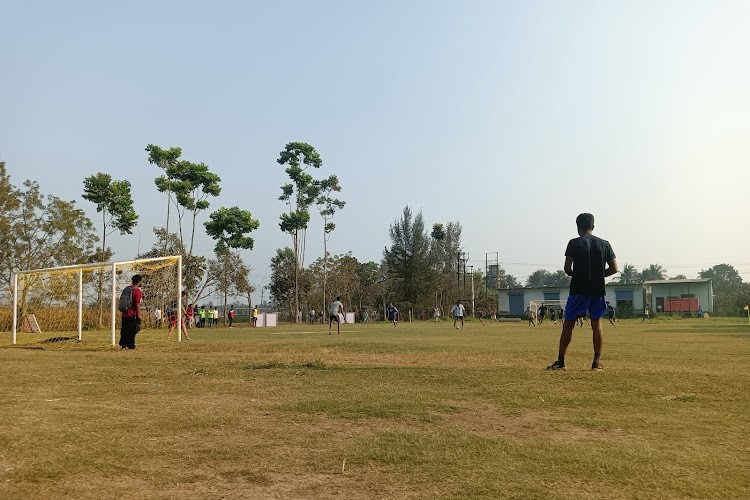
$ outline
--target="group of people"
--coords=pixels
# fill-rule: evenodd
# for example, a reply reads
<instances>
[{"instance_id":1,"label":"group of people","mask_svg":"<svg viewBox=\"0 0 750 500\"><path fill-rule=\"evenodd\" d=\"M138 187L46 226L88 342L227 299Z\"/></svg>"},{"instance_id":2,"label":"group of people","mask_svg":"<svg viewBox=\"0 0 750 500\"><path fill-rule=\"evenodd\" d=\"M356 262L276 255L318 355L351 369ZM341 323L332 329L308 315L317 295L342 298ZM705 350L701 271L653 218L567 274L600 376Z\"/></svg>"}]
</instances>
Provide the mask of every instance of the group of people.
<instances>
[{"instance_id":1,"label":"group of people","mask_svg":"<svg viewBox=\"0 0 750 500\"><path fill-rule=\"evenodd\" d=\"M121 311L122 315L120 338L119 344L122 349L135 349L135 337L141 329L144 316L141 306L143 297L141 286L144 277L137 274L132 277L131 284L126 288L132 304L129 308ZM219 315L218 308L202 306L199 310L192 304L187 304L187 292L183 291L181 299L182 305L182 317L181 328L185 339L190 340L188 328L211 328L218 325ZM172 338L178 322L178 303L176 300L171 302L167 308L166 317L158 305L153 312L157 330L162 327L166 318L168 325L168 339ZM234 306L230 306L226 314L229 328L233 328L233 324L236 317ZM251 312L251 326L256 327L259 315L259 310L257 304Z\"/></svg>"},{"instance_id":2,"label":"group of people","mask_svg":"<svg viewBox=\"0 0 750 500\"><path fill-rule=\"evenodd\" d=\"M582 213L575 219L579 237L569 240L565 253L564 271L571 279L569 296L562 316L563 324L559 342L557 359L546 368L550 370L566 370L565 357L576 324L589 316L592 330L594 356L591 369L597 371L602 370L601 356L603 347L602 318L606 315L614 326L614 309L605 299L605 278L618 272L615 254L609 242L593 235L594 217L591 213ZM134 275L129 289L130 307L122 308L122 323L120 341L121 349L135 349L135 335L140 331L143 313L140 307L142 296L140 288L142 276ZM332 324L336 320L339 335L344 308L339 296L329 305L329 334L331 334ZM465 308L458 300L451 312L454 319L454 328L458 328L458 322L464 327ZM388 319L396 327L398 323L399 311L391 302L387 310ZM176 314L170 313L170 338L177 322ZM435 311L436 321L440 321L441 311L437 305ZM254 327L257 320L257 305L252 314ZM181 325L188 340L186 320ZM186 293L182 292L183 304L187 301ZM527 309L531 323L533 314ZM188 318L186 305L183 317ZM556 310L556 318L561 316Z\"/></svg>"}]
</instances>

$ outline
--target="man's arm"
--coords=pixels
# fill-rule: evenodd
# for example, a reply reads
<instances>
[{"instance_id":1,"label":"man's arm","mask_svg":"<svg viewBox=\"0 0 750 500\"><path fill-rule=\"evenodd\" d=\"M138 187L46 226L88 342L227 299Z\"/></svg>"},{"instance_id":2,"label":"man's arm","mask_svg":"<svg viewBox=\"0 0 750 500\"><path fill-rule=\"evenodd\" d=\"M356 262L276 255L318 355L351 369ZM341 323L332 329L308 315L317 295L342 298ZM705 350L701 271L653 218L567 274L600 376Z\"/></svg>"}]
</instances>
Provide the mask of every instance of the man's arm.
<instances>
[{"instance_id":1,"label":"man's arm","mask_svg":"<svg viewBox=\"0 0 750 500\"><path fill-rule=\"evenodd\" d=\"M138 297L138 300L135 301L135 317L139 320L143 319L142 318L140 305L141 299L142 298Z\"/></svg>"},{"instance_id":2,"label":"man's arm","mask_svg":"<svg viewBox=\"0 0 750 500\"><path fill-rule=\"evenodd\" d=\"M570 256L566 256L566 258L564 266L564 271L567 275L572 277L573 275L573 258Z\"/></svg>"},{"instance_id":3,"label":"man's arm","mask_svg":"<svg viewBox=\"0 0 750 500\"><path fill-rule=\"evenodd\" d=\"M608 267L605 270L604 277L608 277L619 272L616 260L614 257L607 262Z\"/></svg>"}]
</instances>

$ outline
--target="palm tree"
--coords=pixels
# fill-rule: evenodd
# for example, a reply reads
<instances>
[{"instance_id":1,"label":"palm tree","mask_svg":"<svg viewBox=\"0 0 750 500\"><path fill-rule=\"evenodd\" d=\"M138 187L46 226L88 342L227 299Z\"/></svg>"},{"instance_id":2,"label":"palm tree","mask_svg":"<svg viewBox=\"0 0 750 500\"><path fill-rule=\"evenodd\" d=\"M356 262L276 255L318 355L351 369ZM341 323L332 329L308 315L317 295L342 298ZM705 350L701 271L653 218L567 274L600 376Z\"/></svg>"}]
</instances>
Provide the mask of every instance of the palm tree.
<instances>
[{"instance_id":1,"label":"palm tree","mask_svg":"<svg viewBox=\"0 0 750 500\"><path fill-rule=\"evenodd\" d=\"M642 282L642 278L641 273L636 270L635 266L627 264L625 264L620 274L619 284L639 284Z\"/></svg>"},{"instance_id":2,"label":"palm tree","mask_svg":"<svg viewBox=\"0 0 750 500\"><path fill-rule=\"evenodd\" d=\"M662 280L666 279L666 270L661 265L657 264L651 264L648 268L644 269L641 274L643 281Z\"/></svg>"}]
</instances>

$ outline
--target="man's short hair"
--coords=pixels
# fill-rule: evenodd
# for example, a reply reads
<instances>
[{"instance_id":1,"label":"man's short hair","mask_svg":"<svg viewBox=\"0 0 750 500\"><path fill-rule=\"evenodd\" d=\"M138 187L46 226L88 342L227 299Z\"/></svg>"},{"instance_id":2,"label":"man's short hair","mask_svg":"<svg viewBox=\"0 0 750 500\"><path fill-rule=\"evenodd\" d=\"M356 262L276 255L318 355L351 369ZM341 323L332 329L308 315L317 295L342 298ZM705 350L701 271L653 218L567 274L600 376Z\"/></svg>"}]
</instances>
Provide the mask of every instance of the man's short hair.
<instances>
[{"instance_id":1,"label":"man's short hair","mask_svg":"<svg viewBox=\"0 0 750 500\"><path fill-rule=\"evenodd\" d=\"M339 301L340 301L340 296L337 296L336 300Z\"/></svg>"},{"instance_id":2,"label":"man's short hair","mask_svg":"<svg viewBox=\"0 0 750 500\"><path fill-rule=\"evenodd\" d=\"M582 213L576 218L576 222L578 230L581 231L594 230L594 216L589 213Z\"/></svg>"},{"instance_id":3,"label":"man's short hair","mask_svg":"<svg viewBox=\"0 0 750 500\"><path fill-rule=\"evenodd\" d=\"M137 274L132 277L132 283L133 285L137 284L141 282L143 278L141 275Z\"/></svg>"}]
</instances>

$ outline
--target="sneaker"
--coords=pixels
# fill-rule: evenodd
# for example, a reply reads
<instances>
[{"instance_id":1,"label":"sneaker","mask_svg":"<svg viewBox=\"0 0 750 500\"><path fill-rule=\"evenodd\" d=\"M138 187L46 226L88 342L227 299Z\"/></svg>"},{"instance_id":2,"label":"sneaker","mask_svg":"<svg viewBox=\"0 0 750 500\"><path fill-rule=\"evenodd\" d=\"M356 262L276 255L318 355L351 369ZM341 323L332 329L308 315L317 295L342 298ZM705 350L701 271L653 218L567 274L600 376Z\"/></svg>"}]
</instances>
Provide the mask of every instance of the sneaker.
<instances>
[{"instance_id":1,"label":"sneaker","mask_svg":"<svg viewBox=\"0 0 750 500\"><path fill-rule=\"evenodd\" d=\"M553 364L547 367L546 370L566 370L566 368L564 364L560 363L560 361L556 360Z\"/></svg>"},{"instance_id":2,"label":"sneaker","mask_svg":"<svg viewBox=\"0 0 750 500\"><path fill-rule=\"evenodd\" d=\"M604 368L601 362L597 363L592 363L592 367L591 370L594 371L603 371Z\"/></svg>"}]
</instances>

